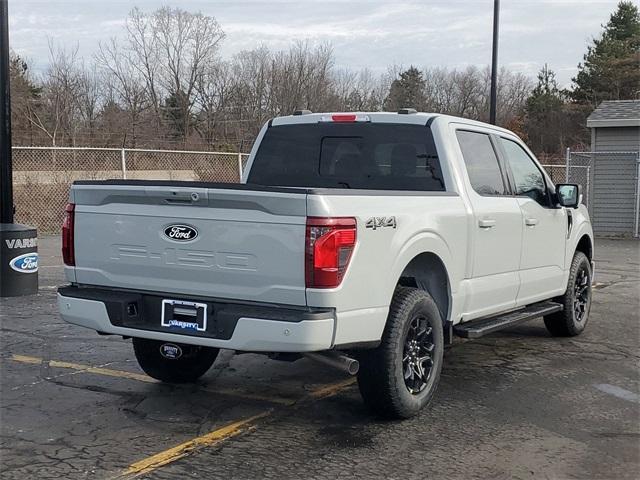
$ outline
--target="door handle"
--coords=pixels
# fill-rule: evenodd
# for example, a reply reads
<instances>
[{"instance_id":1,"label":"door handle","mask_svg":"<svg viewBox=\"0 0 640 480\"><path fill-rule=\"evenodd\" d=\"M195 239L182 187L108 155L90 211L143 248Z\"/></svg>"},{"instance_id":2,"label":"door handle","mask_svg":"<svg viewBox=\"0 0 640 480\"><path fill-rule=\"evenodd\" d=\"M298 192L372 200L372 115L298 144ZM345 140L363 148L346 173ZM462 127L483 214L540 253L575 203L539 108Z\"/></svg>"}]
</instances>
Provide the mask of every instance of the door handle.
<instances>
[{"instance_id":1,"label":"door handle","mask_svg":"<svg viewBox=\"0 0 640 480\"><path fill-rule=\"evenodd\" d=\"M538 224L539 223L538 219L534 218L526 218L525 221L525 225L530 226L534 226Z\"/></svg>"},{"instance_id":2,"label":"door handle","mask_svg":"<svg viewBox=\"0 0 640 480\"><path fill-rule=\"evenodd\" d=\"M486 229L494 227L496 223L495 219L483 219L479 220L478 225L481 228Z\"/></svg>"}]
</instances>

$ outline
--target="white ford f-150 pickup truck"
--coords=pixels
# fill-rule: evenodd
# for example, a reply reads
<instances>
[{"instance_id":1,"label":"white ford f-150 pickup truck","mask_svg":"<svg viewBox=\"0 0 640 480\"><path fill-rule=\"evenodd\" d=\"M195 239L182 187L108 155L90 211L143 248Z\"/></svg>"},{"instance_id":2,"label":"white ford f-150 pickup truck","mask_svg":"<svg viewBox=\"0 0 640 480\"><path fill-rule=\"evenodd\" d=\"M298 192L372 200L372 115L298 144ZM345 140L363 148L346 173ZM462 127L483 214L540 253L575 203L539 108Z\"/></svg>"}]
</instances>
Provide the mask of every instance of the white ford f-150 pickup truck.
<instances>
[{"instance_id":1,"label":"white ford f-150 pickup truck","mask_svg":"<svg viewBox=\"0 0 640 480\"><path fill-rule=\"evenodd\" d=\"M195 381L211 367L220 349L268 353L275 358L309 357L357 375L364 402L380 415L398 418L413 416L431 400L439 380L445 347L455 334L472 339L541 316L551 335L578 335L585 328L590 310L593 269L593 232L577 185L554 185L526 145L510 131L475 121L405 109L395 113L313 113L306 111L270 120L258 134L240 184L132 180L76 181L72 187L63 225L63 254L68 285L58 289L59 310L67 322L131 339L140 367L153 378L169 382Z\"/></svg>"}]
</instances>

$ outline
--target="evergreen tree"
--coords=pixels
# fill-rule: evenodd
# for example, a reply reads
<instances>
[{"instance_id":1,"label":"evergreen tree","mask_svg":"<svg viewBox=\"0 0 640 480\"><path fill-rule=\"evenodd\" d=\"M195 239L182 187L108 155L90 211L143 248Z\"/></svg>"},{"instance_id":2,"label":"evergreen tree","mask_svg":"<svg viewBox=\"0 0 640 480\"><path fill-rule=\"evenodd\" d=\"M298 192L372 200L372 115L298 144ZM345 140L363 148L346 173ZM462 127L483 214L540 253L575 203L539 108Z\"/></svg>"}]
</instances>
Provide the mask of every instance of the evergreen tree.
<instances>
[{"instance_id":1,"label":"evergreen tree","mask_svg":"<svg viewBox=\"0 0 640 480\"><path fill-rule=\"evenodd\" d=\"M557 152L561 150L563 108L565 103L564 96L558 87L554 72L545 64L538 74L538 83L531 93L526 102L526 121L524 129L530 145L536 152L545 153Z\"/></svg>"},{"instance_id":2,"label":"evergreen tree","mask_svg":"<svg viewBox=\"0 0 640 480\"><path fill-rule=\"evenodd\" d=\"M637 6L632 1L621 1L618 5L617 9L611 16L608 23L604 25L601 37L593 40L584 57L584 62L578 65L578 74L573 78L574 88L571 97L578 103L588 103L594 106L604 100L632 99L640 97L640 14Z\"/></svg>"},{"instance_id":3,"label":"evergreen tree","mask_svg":"<svg viewBox=\"0 0 640 480\"><path fill-rule=\"evenodd\" d=\"M426 82L421 71L412 66L407 70L400 73L399 78L393 81L390 88L389 93L384 103L385 110L392 111L396 111L401 108L414 108L418 110L423 110L426 103L425 89Z\"/></svg>"},{"instance_id":4,"label":"evergreen tree","mask_svg":"<svg viewBox=\"0 0 640 480\"><path fill-rule=\"evenodd\" d=\"M164 101L161 110L167 126L169 130L169 136L173 139L186 141L190 132L193 121L187 107L189 101L186 93L182 91L170 93Z\"/></svg>"},{"instance_id":5,"label":"evergreen tree","mask_svg":"<svg viewBox=\"0 0 640 480\"><path fill-rule=\"evenodd\" d=\"M558 109L564 102L563 96L559 88L556 80L554 71L549 68L546 63L537 75L538 82L536 86L532 91L526 102L526 107L528 112L534 111L535 112L546 113Z\"/></svg>"},{"instance_id":6,"label":"evergreen tree","mask_svg":"<svg viewBox=\"0 0 640 480\"><path fill-rule=\"evenodd\" d=\"M10 56L9 64L10 80L12 136L14 144L19 145L28 145L33 143L33 138L34 134L33 127L29 121L30 116L30 111L37 103L43 90L31 78L27 62L17 55L12 52Z\"/></svg>"}]
</instances>

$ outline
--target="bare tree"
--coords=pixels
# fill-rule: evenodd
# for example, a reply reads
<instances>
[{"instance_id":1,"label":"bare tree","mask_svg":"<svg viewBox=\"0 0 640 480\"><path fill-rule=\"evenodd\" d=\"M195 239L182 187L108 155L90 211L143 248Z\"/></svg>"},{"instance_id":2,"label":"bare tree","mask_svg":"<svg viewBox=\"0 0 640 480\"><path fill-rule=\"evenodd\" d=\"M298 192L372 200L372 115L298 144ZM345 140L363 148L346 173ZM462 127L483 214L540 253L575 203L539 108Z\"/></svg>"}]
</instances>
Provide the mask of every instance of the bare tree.
<instances>
[{"instance_id":1,"label":"bare tree","mask_svg":"<svg viewBox=\"0 0 640 480\"><path fill-rule=\"evenodd\" d=\"M333 92L336 97L337 110L348 111L374 111L381 110L388 91L388 87L382 77L376 77L370 70L366 69L355 71L344 69L338 71L333 74Z\"/></svg>"},{"instance_id":2,"label":"bare tree","mask_svg":"<svg viewBox=\"0 0 640 480\"><path fill-rule=\"evenodd\" d=\"M360 109L356 106L360 103L359 93L357 87L358 72L346 69L337 70L333 75L333 88L336 98L336 110L347 111Z\"/></svg>"},{"instance_id":3,"label":"bare tree","mask_svg":"<svg viewBox=\"0 0 640 480\"><path fill-rule=\"evenodd\" d=\"M273 82L273 60L271 52L265 47L261 46L250 51L243 51L234 57L232 67L233 71L234 85L232 101L233 106L231 110L236 117L234 123L240 139L245 135L238 130L246 129L255 135L264 122L270 117L274 115Z\"/></svg>"},{"instance_id":4,"label":"bare tree","mask_svg":"<svg viewBox=\"0 0 640 480\"><path fill-rule=\"evenodd\" d=\"M116 105L124 109L128 114L129 131L132 143L136 145L136 133L142 112L147 108L149 104L154 105L153 97L148 87L147 79L136 64L137 58L130 50L122 48L114 38L106 43L100 43L95 58L96 63L102 71L103 77L103 86L106 98L111 101L105 103L110 106L110 111L113 112Z\"/></svg>"},{"instance_id":5,"label":"bare tree","mask_svg":"<svg viewBox=\"0 0 640 480\"><path fill-rule=\"evenodd\" d=\"M478 102L483 93L482 77L477 67L471 66L462 71L453 70L450 74L452 83L455 87L455 101L453 107L453 113L460 116L465 117L477 118L480 112Z\"/></svg>"},{"instance_id":6,"label":"bare tree","mask_svg":"<svg viewBox=\"0 0 640 480\"><path fill-rule=\"evenodd\" d=\"M225 35L214 17L170 7L164 7L149 13L134 7L127 18L124 39L100 43L92 63L86 64L78 57L78 49L64 50L50 45L50 65L44 75L32 84L18 62L11 68L17 84L29 86L12 100L33 142L44 141L53 145L74 144L84 136L88 143L96 143L101 135L105 145L120 145L126 137L128 145L166 146L180 141L187 148L202 143L211 148L247 148L265 121L274 116L287 115L300 108L316 111L375 111L400 105L483 120L488 118L489 71L475 66L459 69L437 68L411 69L411 76L402 66L392 65L383 74L336 68L331 45L300 41L283 50L273 51L264 46L241 52L225 62L218 57L218 48ZM499 76L498 120L501 125L515 125L522 122L525 102L532 86L528 77L502 69Z\"/></svg>"},{"instance_id":7,"label":"bare tree","mask_svg":"<svg viewBox=\"0 0 640 480\"><path fill-rule=\"evenodd\" d=\"M508 125L515 117L523 115L524 109L526 105L526 101L532 90L534 85L532 79L521 73L517 73L511 72L505 68L502 68L499 77L498 99L499 103L498 113L501 124Z\"/></svg>"},{"instance_id":8,"label":"bare tree","mask_svg":"<svg viewBox=\"0 0 640 480\"><path fill-rule=\"evenodd\" d=\"M177 110L171 115L178 119L185 139L189 136L191 124L192 110L195 103L196 86L208 65L212 64L224 34L215 18L198 13L191 13L178 8L163 7L148 15L136 8L131 11L127 22L128 48L140 73L145 79L150 100L159 123L162 97L172 96L173 100L169 108Z\"/></svg>"},{"instance_id":9,"label":"bare tree","mask_svg":"<svg viewBox=\"0 0 640 480\"><path fill-rule=\"evenodd\" d=\"M102 101L102 93L101 78L99 73L95 64L88 69L83 66L78 73L78 93L76 97L76 102L80 117L89 136L89 142L94 139L96 124Z\"/></svg>"},{"instance_id":10,"label":"bare tree","mask_svg":"<svg viewBox=\"0 0 640 480\"><path fill-rule=\"evenodd\" d=\"M332 83L331 72L333 61L333 53L330 45L322 45L312 48L308 42L297 42L287 51L281 51L276 53L273 60L272 81L275 114L289 114L297 109L304 108L314 110L322 110L328 98Z\"/></svg>"},{"instance_id":11,"label":"bare tree","mask_svg":"<svg viewBox=\"0 0 640 480\"><path fill-rule=\"evenodd\" d=\"M126 57L144 80L146 85L146 91L155 115L154 117L157 125L161 122L160 106L161 98L157 77L158 77L158 70L161 66L160 58L154 31L148 20L148 16L136 7L130 13L126 23L127 36L126 45ZM114 47L118 48L115 40Z\"/></svg>"},{"instance_id":12,"label":"bare tree","mask_svg":"<svg viewBox=\"0 0 640 480\"><path fill-rule=\"evenodd\" d=\"M209 146L213 146L219 133L223 141L228 140L227 124L224 120L229 113L234 86L234 82L229 64L224 62L217 62L208 67L199 78L195 88L196 92L196 103L198 110L197 120L195 125L196 129ZM223 131L219 131L221 124Z\"/></svg>"},{"instance_id":13,"label":"bare tree","mask_svg":"<svg viewBox=\"0 0 640 480\"><path fill-rule=\"evenodd\" d=\"M80 76L78 72L78 46L69 51L56 47L50 40L49 45L50 62L42 82L42 92L37 101L31 102L27 107L27 116L30 123L48 137L52 146L58 145L61 136L67 135L73 143L80 124L78 109L77 96L80 89Z\"/></svg>"}]
</instances>

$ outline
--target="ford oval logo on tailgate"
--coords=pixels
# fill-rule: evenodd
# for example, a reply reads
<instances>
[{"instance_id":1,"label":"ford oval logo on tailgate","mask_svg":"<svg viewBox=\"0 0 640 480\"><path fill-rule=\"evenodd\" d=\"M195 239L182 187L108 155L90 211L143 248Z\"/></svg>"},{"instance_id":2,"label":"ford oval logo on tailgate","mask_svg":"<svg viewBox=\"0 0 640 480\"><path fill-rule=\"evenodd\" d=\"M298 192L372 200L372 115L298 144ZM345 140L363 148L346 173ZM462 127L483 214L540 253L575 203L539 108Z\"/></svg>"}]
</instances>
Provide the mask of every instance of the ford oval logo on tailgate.
<instances>
[{"instance_id":1,"label":"ford oval logo on tailgate","mask_svg":"<svg viewBox=\"0 0 640 480\"><path fill-rule=\"evenodd\" d=\"M164 235L168 238L172 240L179 241L190 241L195 239L198 235L198 231L194 228L190 226L186 225L168 225L164 230Z\"/></svg>"}]
</instances>

